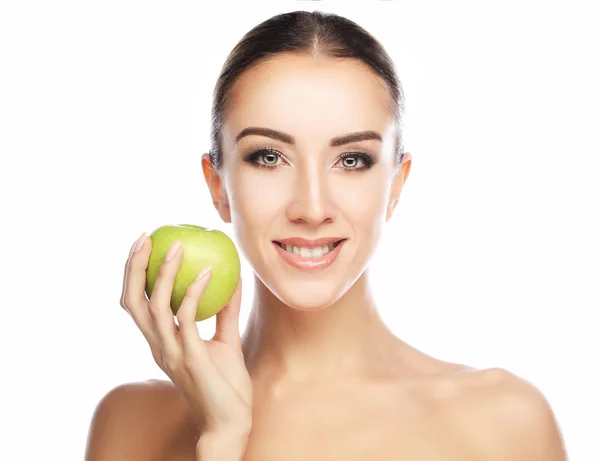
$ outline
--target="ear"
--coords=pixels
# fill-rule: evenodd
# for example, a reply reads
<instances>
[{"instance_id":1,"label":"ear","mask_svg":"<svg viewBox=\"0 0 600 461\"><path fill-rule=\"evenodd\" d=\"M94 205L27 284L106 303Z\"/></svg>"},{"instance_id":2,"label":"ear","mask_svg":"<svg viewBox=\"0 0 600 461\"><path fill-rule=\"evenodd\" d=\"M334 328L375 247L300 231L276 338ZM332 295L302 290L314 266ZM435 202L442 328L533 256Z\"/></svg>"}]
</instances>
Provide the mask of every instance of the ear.
<instances>
[{"instance_id":1,"label":"ear","mask_svg":"<svg viewBox=\"0 0 600 461\"><path fill-rule=\"evenodd\" d=\"M213 168L211 162L209 153L202 154L202 168L205 180L212 198L213 204L224 222L231 223L231 215L229 201L221 179L220 173Z\"/></svg>"},{"instance_id":2,"label":"ear","mask_svg":"<svg viewBox=\"0 0 600 461\"><path fill-rule=\"evenodd\" d=\"M403 158L402 163L398 169L398 171L393 180L386 214L386 223L392 216L395 208L399 200L402 188L408 177L410 172L412 161L412 155L405 151Z\"/></svg>"}]
</instances>

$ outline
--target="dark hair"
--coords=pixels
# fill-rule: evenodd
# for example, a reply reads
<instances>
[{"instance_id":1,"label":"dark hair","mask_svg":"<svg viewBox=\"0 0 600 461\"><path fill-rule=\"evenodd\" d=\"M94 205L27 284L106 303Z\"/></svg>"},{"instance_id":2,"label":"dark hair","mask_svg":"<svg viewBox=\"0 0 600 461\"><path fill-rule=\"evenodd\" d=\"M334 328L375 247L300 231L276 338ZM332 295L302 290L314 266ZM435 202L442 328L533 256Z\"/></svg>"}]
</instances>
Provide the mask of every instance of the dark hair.
<instances>
[{"instance_id":1,"label":"dark hair","mask_svg":"<svg viewBox=\"0 0 600 461\"><path fill-rule=\"evenodd\" d=\"M396 118L397 136L395 142L395 163L397 168L401 163L403 156L403 130L404 98L402 85L396 74L394 63L382 46L374 37L356 23L348 19L331 13L299 11L276 15L261 23L245 34L230 53L224 64L214 90L211 118L211 142L210 157L213 168L218 170L222 167L223 159L220 136L228 101L228 92L239 77L247 70L258 65L280 53L291 52L307 53L335 58L349 58L361 61L376 73L386 84L390 93L390 113Z\"/></svg>"}]
</instances>

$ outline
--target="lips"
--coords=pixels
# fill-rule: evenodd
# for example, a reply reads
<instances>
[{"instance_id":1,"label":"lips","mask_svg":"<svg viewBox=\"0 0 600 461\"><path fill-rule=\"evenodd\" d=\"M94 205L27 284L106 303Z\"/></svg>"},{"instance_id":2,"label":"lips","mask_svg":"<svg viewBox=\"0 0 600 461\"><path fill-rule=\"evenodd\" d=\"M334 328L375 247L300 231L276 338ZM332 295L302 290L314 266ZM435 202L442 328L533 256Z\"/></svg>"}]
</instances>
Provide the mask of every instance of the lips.
<instances>
[{"instance_id":1,"label":"lips","mask_svg":"<svg viewBox=\"0 0 600 461\"><path fill-rule=\"evenodd\" d=\"M286 245L309 248L312 248L320 246L328 245L333 243L337 244L342 241L347 239L340 237L325 237L313 240L301 238L302 237L293 237L284 239L274 240L273 242L281 244L285 246Z\"/></svg>"},{"instance_id":2,"label":"lips","mask_svg":"<svg viewBox=\"0 0 600 461\"><path fill-rule=\"evenodd\" d=\"M302 257L302 256L285 250L281 243L277 241L273 241L276 251L283 261L295 268L305 272L312 272L326 269L334 263L342 250L347 239L342 239L335 243L331 244L334 248L330 251L322 256L316 257Z\"/></svg>"},{"instance_id":3,"label":"lips","mask_svg":"<svg viewBox=\"0 0 600 461\"><path fill-rule=\"evenodd\" d=\"M286 245L293 246L308 248L312 248L320 246L327 245L332 242L333 248L334 248L346 239L341 239L339 240L325 243L316 245L299 245L291 243L286 243L279 241L272 241L279 246L284 249ZM289 238L288 241L290 240Z\"/></svg>"}]
</instances>

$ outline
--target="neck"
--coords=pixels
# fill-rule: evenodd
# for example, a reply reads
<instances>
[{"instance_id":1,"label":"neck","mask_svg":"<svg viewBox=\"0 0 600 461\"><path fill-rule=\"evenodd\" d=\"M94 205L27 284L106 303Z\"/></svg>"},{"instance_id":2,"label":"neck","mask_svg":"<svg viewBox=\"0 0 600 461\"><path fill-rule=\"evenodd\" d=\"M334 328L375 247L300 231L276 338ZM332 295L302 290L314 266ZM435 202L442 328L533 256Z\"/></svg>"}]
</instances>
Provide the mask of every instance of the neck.
<instances>
[{"instance_id":1,"label":"neck","mask_svg":"<svg viewBox=\"0 0 600 461\"><path fill-rule=\"evenodd\" d=\"M243 349L249 373L252 377L268 375L297 382L316 379L339 378L344 375L351 376L363 375L378 365L390 363L400 342L386 326L378 313L369 288L367 270L340 300L322 310L304 311L285 305L255 276L255 295L248 323L243 335Z\"/></svg>"}]
</instances>

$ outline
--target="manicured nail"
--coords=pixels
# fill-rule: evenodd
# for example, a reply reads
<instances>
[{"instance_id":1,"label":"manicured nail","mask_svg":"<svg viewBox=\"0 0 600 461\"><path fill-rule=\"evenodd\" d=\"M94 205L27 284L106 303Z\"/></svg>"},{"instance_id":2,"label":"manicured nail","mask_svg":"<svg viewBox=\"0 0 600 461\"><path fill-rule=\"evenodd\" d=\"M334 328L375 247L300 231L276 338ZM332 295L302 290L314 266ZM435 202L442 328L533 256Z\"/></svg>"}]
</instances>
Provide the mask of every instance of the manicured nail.
<instances>
[{"instance_id":1,"label":"manicured nail","mask_svg":"<svg viewBox=\"0 0 600 461\"><path fill-rule=\"evenodd\" d=\"M178 250L181 245L179 241L178 240L173 243L173 244L166 255L165 260L167 262L171 260L176 254Z\"/></svg>"},{"instance_id":2,"label":"manicured nail","mask_svg":"<svg viewBox=\"0 0 600 461\"><path fill-rule=\"evenodd\" d=\"M196 282L204 278L211 270L211 266L207 266L200 271L195 280L195 282Z\"/></svg>"},{"instance_id":3,"label":"manicured nail","mask_svg":"<svg viewBox=\"0 0 600 461\"><path fill-rule=\"evenodd\" d=\"M147 238L147 236L146 232L144 232L137 241L134 250L134 252L136 252L140 250Z\"/></svg>"}]
</instances>

